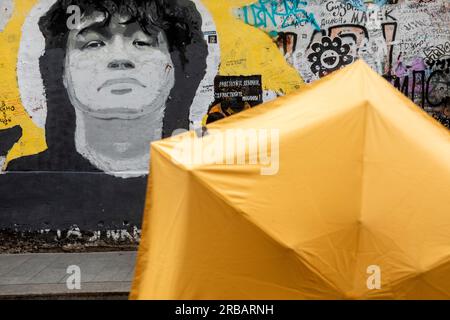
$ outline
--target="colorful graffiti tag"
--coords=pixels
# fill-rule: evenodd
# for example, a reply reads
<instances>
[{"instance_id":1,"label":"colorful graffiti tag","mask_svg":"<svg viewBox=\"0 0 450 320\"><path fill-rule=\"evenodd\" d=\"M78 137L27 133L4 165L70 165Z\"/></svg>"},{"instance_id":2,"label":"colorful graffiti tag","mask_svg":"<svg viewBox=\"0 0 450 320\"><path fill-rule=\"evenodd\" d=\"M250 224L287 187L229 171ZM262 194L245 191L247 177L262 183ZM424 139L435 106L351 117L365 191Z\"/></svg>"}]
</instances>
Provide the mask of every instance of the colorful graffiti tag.
<instances>
[{"instance_id":1,"label":"colorful graffiti tag","mask_svg":"<svg viewBox=\"0 0 450 320\"><path fill-rule=\"evenodd\" d=\"M250 24L256 27L280 27L282 30L292 26L303 26L310 23L315 29L321 29L315 19L313 14L306 11L307 3L306 1L294 0L259 0L256 4L252 4L248 6L244 6L242 9L242 13L245 23Z\"/></svg>"}]
</instances>

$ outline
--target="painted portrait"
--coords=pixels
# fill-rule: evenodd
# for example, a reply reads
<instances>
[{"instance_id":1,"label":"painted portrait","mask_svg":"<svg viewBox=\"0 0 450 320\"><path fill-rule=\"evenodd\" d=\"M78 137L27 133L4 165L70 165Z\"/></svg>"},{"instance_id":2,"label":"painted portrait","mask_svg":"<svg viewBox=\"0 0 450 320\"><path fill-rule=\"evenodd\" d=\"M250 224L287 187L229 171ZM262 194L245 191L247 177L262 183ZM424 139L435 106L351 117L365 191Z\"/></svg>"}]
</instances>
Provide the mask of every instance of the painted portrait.
<instances>
[{"instance_id":1,"label":"painted portrait","mask_svg":"<svg viewBox=\"0 0 450 320\"><path fill-rule=\"evenodd\" d=\"M201 28L202 19L194 3L188 0L107 0L101 1L79 0L59 0L39 19L39 28L45 39L45 52L39 62L47 103L47 110L45 131L48 149L37 155L21 158L10 163L7 171L56 171L60 170L91 171L101 171L116 177L129 178L143 176L148 173L150 142L169 136L177 129L189 129L189 111L198 87L205 74L208 51ZM80 20L71 20L76 11L79 7Z\"/></svg>"},{"instance_id":2,"label":"painted portrait","mask_svg":"<svg viewBox=\"0 0 450 320\"><path fill-rule=\"evenodd\" d=\"M34 7L29 19L25 22L17 71L21 97L32 120L43 128L47 148L38 154L19 157L7 163L6 173L1 175L0 191L8 207L3 209L2 221L19 222L20 228L25 229L29 226L45 228L49 225L66 229L75 223L82 228L95 229L104 226L115 227L140 225L145 199L150 158L150 143L172 135L175 130L191 128L191 109L206 73L217 73L217 68L207 68L208 46L202 30L203 18L194 0L43 0ZM5 131L3 163L8 149L20 139L20 131L10 129ZM42 49L36 43L35 33L42 37ZM16 193L6 190L8 186L15 186Z\"/></svg>"}]
</instances>

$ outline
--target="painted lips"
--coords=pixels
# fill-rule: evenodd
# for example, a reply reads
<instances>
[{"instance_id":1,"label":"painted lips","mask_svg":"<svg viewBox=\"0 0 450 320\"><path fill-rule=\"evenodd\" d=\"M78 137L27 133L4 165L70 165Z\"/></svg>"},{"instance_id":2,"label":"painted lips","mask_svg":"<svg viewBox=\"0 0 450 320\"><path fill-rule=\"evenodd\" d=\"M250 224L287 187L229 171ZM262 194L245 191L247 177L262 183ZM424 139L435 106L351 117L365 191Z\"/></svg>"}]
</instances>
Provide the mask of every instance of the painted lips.
<instances>
[{"instance_id":1,"label":"painted lips","mask_svg":"<svg viewBox=\"0 0 450 320\"><path fill-rule=\"evenodd\" d=\"M141 86L141 87L146 88L146 86L136 79L132 78L117 78L119 79L114 79L105 81L98 89L98 91L102 90L102 89L118 84L129 84ZM115 89L111 90L111 93L119 95L130 93L133 90L130 88L125 88L121 89Z\"/></svg>"}]
</instances>

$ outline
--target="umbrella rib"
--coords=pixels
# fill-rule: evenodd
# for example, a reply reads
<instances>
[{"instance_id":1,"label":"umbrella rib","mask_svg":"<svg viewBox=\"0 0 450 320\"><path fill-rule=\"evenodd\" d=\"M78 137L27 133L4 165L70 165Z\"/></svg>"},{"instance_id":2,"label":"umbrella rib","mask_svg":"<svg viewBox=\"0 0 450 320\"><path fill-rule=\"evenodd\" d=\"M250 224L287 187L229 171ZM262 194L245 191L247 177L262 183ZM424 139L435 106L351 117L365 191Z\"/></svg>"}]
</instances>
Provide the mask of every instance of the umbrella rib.
<instances>
[{"instance_id":1,"label":"umbrella rib","mask_svg":"<svg viewBox=\"0 0 450 320\"><path fill-rule=\"evenodd\" d=\"M264 227L260 224L253 220L245 211L240 208L235 207L220 193L213 188L205 181L200 177L193 172L195 171L191 171L192 177L196 178L197 182L201 183L206 189L212 193L225 204L240 213L241 218L250 223L260 231L261 231L263 235L276 244L288 250L290 254L292 254L307 268L312 272L316 274L326 283L337 292L343 293L338 288L324 276L323 276L319 270L307 262L297 251L289 245L285 243L277 236L272 232Z\"/></svg>"},{"instance_id":2,"label":"umbrella rib","mask_svg":"<svg viewBox=\"0 0 450 320\"><path fill-rule=\"evenodd\" d=\"M252 219L251 219L250 215L243 210L239 207L236 207L227 199L219 192L213 188L193 171L191 171L191 176L193 177L200 183L210 192L212 193L219 199L229 207L233 208L236 212L240 213L240 216L257 227L261 231L268 236L275 242L279 245L287 249L292 249L289 245L285 243L278 237L269 230L265 228L261 225Z\"/></svg>"}]
</instances>

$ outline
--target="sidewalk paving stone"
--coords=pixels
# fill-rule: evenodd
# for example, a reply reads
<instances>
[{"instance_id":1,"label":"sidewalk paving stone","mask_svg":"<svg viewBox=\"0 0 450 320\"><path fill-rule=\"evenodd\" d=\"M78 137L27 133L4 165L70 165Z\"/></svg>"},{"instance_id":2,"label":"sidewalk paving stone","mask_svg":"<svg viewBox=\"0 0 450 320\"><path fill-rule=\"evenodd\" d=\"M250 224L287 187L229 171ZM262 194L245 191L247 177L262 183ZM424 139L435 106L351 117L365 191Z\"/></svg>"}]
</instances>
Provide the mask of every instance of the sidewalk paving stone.
<instances>
[{"instance_id":1,"label":"sidewalk paving stone","mask_svg":"<svg viewBox=\"0 0 450 320\"><path fill-rule=\"evenodd\" d=\"M130 290L136 256L136 252L125 252L76 253L50 253L7 255L0 255L0 298L4 297L34 295L82 294L122 293L127 294ZM65 282L69 276L66 269L72 265L80 266L81 273L81 290L69 290Z\"/></svg>"}]
</instances>

